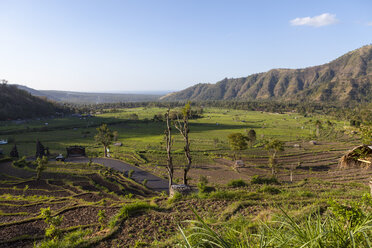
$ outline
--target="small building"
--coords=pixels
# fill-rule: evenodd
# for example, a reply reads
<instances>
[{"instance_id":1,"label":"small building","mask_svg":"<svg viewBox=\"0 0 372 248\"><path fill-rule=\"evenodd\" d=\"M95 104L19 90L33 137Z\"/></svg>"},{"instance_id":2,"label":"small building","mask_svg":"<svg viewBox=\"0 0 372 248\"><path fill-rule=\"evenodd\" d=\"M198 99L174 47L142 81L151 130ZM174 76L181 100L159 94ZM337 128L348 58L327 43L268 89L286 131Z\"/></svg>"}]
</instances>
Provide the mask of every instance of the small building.
<instances>
[{"instance_id":1,"label":"small building","mask_svg":"<svg viewBox=\"0 0 372 248\"><path fill-rule=\"evenodd\" d=\"M67 153L67 157L74 156L86 156L85 147L81 146L80 146L74 145L76 146L71 146L66 148Z\"/></svg>"},{"instance_id":2,"label":"small building","mask_svg":"<svg viewBox=\"0 0 372 248\"><path fill-rule=\"evenodd\" d=\"M234 168L240 168L245 166L245 164L243 160L236 160L234 164Z\"/></svg>"},{"instance_id":3,"label":"small building","mask_svg":"<svg viewBox=\"0 0 372 248\"><path fill-rule=\"evenodd\" d=\"M352 149L352 150L348 152L343 156L341 158L339 162L340 167L346 168L349 167L353 167L357 166L358 167L364 167L364 168L372 166L372 146L362 145Z\"/></svg>"}]
</instances>

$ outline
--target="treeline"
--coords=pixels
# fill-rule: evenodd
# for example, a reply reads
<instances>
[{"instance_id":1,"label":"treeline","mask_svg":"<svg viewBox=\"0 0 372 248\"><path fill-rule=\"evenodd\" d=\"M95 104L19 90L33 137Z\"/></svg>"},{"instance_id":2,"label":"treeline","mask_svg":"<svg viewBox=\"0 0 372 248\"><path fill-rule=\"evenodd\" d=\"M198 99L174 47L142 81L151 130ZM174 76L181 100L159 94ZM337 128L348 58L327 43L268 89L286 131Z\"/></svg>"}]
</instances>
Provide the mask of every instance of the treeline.
<instances>
[{"instance_id":1,"label":"treeline","mask_svg":"<svg viewBox=\"0 0 372 248\"><path fill-rule=\"evenodd\" d=\"M8 85L6 82L0 83L0 120L7 120L24 119L37 117L41 117L54 115L62 115L70 112L71 111L69 107L65 105L61 105L47 100L42 98L33 96L29 93L23 90L18 89L15 85Z\"/></svg>"},{"instance_id":2,"label":"treeline","mask_svg":"<svg viewBox=\"0 0 372 248\"><path fill-rule=\"evenodd\" d=\"M236 101L214 100L209 101L197 101L191 102L191 106L195 109L207 107L212 107L234 109L253 111L260 111L277 113L281 113L294 111L303 115L316 114L328 115L336 118L340 120L345 120L363 123L371 122L372 118L372 103L366 103L362 104L355 102L349 102L344 104L338 103L330 104L332 103L304 102L272 101ZM73 105L69 106L77 111L83 113L96 112L103 112L108 109L132 108L143 107L158 107L169 108L173 109L185 106L185 101L180 101L176 102L128 102L87 105L81 106ZM197 114L201 114L199 110Z\"/></svg>"}]
</instances>

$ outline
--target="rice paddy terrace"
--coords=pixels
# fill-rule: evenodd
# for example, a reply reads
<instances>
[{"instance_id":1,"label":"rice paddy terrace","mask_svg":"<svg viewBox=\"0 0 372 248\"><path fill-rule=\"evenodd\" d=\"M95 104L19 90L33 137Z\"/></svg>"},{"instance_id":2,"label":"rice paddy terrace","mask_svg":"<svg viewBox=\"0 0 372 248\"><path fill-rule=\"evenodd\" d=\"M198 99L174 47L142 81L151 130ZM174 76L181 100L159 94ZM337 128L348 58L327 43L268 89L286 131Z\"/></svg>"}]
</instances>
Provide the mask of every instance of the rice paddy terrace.
<instances>
[{"instance_id":1,"label":"rice paddy terrace","mask_svg":"<svg viewBox=\"0 0 372 248\"><path fill-rule=\"evenodd\" d=\"M324 127L321 138L315 136L314 120L324 118L320 116L304 117L291 113L281 114L212 109L204 111L203 118L191 121L191 140L194 163L189 175L195 192L188 196L169 199L165 193L154 191L136 178L136 174L129 175L129 171L118 171L95 162L82 161L74 163L49 161L39 180L36 180L36 165L29 161L20 166L8 160L0 161L0 247L25 247L42 246L42 242L49 242L45 232L49 226L40 212L50 207L51 217L64 216L58 228L61 233L58 239L73 247L173 247L181 241L178 226L187 227L185 220L195 219L193 209L204 219L217 228L226 223L254 223L273 220L281 208L298 220L317 211L326 211L329 199L345 202L361 199L369 190L367 184L372 174L372 169L355 167L343 168L338 167L339 158L347 151L359 144L359 139L345 123L335 120L333 127ZM164 109L125 109L117 113L103 114L99 118L112 120L110 128L119 132L118 139L124 145L110 149L112 157L124 161L161 178L166 177L163 137L163 123L144 121ZM2 138L16 139L21 155L32 156L34 148L32 141L42 136L49 147L53 155L62 152L65 146L76 144L86 146L88 156L100 156L102 149L93 140L95 127L85 126L86 120L69 120L68 128L39 131L37 124L23 134L12 134ZM256 129L258 141L251 147L236 154L244 163L244 167L234 168L233 152L230 148L226 137L229 133L238 132L244 133L248 129ZM285 150L278 154L277 182L261 180L271 178L271 171L268 165L269 156L260 141L267 138L277 138L285 142ZM176 166L176 182L181 177L183 158L181 137L175 133L174 158ZM201 175L207 179L207 190L198 189ZM139 120L129 122L125 119L134 112L138 114ZM4 154L9 152L12 145L4 146ZM8 124L6 133L11 133L12 124ZM51 127L54 120L49 120ZM293 180L289 181L291 172Z\"/></svg>"}]
</instances>

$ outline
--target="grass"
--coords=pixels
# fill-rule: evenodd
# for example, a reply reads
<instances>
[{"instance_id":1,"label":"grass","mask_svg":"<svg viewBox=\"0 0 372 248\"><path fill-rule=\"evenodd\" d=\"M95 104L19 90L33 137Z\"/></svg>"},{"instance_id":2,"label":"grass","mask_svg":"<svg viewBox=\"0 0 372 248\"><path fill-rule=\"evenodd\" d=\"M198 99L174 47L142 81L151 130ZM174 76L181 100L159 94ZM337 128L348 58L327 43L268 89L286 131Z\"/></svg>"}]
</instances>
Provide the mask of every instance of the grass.
<instances>
[{"instance_id":1,"label":"grass","mask_svg":"<svg viewBox=\"0 0 372 248\"><path fill-rule=\"evenodd\" d=\"M111 228L115 228L118 224L131 215L140 211L144 211L149 209L154 208L154 206L146 202L139 201L126 205L124 205L120 210L118 214L116 215L109 221L108 226Z\"/></svg>"},{"instance_id":2,"label":"grass","mask_svg":"<svg viewBox=\"0 0 372 248\"><path fill-rule=\"evenodd\" d=\"M16 211L17 207L25 208L39 204L46 206L66 202L66 206L61 207L53 213L61 214L73 209L67 206L106 208L121 206L118 212L110 215L107 233L95 235L90 241L84 240L90 235L86 228L93 228L92 233L96 234L93 227L85 227L81 230L70 229L65 237L57 241L45 240L45 247L63 247L69 244L84 246L117 239L132 246L152 243L153 247L162 247L161 242L170 243L176 227L191 211L189 206L195 207L202 217L182 230L186 241L182 245L197 247L199 241L207 247L214 247L207 243L205 234L213 236L212 242L224 242L234 247L235 242L252 247L288 247L306 243L305 239L299 240L305 233L296 233L296 228L303 229L315 243L317 235L321 235L327 247L332 247L332 239L327 233L333 228L347 240L353 238L359 243L361 232L349 228L346 233L339 221L329 214L324 206L329 198L345 202L359 199L368 189L360 180L369 176L367 172L346 173L333 170L332 174L314 170L319 166L326 167L336 165L338 154L354 144L357 140L347 140L345 136L327 135L322 139L314 138L315 120L327 117L304 117L294 113L278 114L211 108L206 108L202 119L191 120L190 140L194 167L190 172L192 185L196 186L201 175L209 179L199 182L199 192L188 196L177 195L168 201L164 195L149 199L153 194L145 189L146 181L142 184L134 183L129 179L98 164L49 163L44 173L47 184L69 193L62 197L49 195L59 190L39 190L47 195L32 195L35 189L27 189L25 196L5 193L0 195L0 206L16 208L10 213L0 212L0 218L21 217L28 211ZM162 177L166 176L166 154L163 136L165 123L148 121L154 114L166 112L165 108L120 109L114 113L105 113L91 119L70 118L49 120L34 120L22 125L17 125L11 122L3 122L0 126L0 139L5 138L16 141L20 155L32 156L35 152L35 142L38 138L53 154L64 153L67 145L84 145L89 156L102 156L103 148L94 142L95 127L104 122L109 123L109 128L119 132L118 140L124 145L110 147L111 157L129 162ZM258 141L254 146L239 153L248 166L236 172L228 164L218 164L216 160L221 159L231 163L233 153L230 149L227 139L228 134L236 132L244 133L251 128L255 129ZM286 150L280 154L279 160L284 161L276 179L271 177L267 166L268 154L262 147L263 139L276 138L286 142ZM173 161L176 166L176 183L181 178L179 166L185 164L182 137L174 131ZM124 220L136 219L146 215L143 221L146 226L153 225L153 229L137 230L139 237L149 239L144 242L131 233L125 233L125 228L119 229ZM22 187L17 187L17 194L22 193L25 184L31 184L32 178L19 178L6 174L10 171L3 167L0 190L7 191L6 187L22 183ZM297 164L300 159L304 167L296 170L293 183L286 182L289 172L288 165ZM21 224L36 218L24 219L6 222L6 226ZM336 132L342 132L344 123L333 120ZM325 144L309 146L309 139L315 139ZM12 147L12 143L1 147L6 155ZM137 121L127 120L134 112L140 117ZM16 172L25 168L10 167ZM301 144L301 148L293 148L293 144ZM126 175L130 178L134 172L128 171ZM278 216L279 208L285 211ZM91 175L98 175L95 182ZM337 173L344 174L342 180ZM107 247L112 247L113 243L107 243ZM318 215L315 211L322 208ZM178 238L175 243L182 243ZM286 240L288 244L280 243Z\"/></svg>"},{"instance_id":3,"label":"grass","mask_svg":"<svg viewBox=\"0 0 372 248\"><path fill-rule=\"evenodd\" d=\"M20 125L9 122L4 122L0 129L0 136L8 137L17 142L20 154L28 156L34 154L35 140L39 139L55 153L64 153L66 146L77 144L86 146L89 152L104 152L95 145L93 137L95 133L95 127L101 123L111 123L110 128L119 132L118 140L123 141L123 147L113 147L113 153L124 153L138 149L155 150L160 150L163 135L164 123L158 122L146 122L145 118L150 119L156 113L165 113L166 109L156 108L136 108L132 109L123 109L118 113L106 113L93 118L87 119L70 118L33 121ZM207 151L215 147L214 140L219 139L220 149L228 150L227 135L233 132L240 132L245 133L246 129L255 128L258 138L265 137L274 137L286 141L302 139L309 139L314 128L309 122L310 118L301 116L297 114L277 114L249 111L206 108L204 112L204 118L191 121L191 131L190 136L194 151ZM182 137L175 133L175 145L174 150L182 149ZM139 121L131 121L127 120L129 113L136 113L139 117ZM4 134L13 130L18 132L21 128L23 130L23 134ZM342 127L342 123L334 120L337 129ZM4 146L6 154L11 148L12 144ZM236 120L235 116L239 116L240 120ZM47 129L44 128L47 121L48 123Z\"/></svg>"},{"instance_id":4,"label":"grass","mask_svg":"<svg viewBox=\"0 0 372 248\"><path fill-rule=\"evenodd\" d=\"M236 180L232 180L226 185L229 187L237 188L240 187L245 187L249 184L247 183L243 180L242 179L238 179Z\"/></svg>"},{"instance_id":5,"label":"grass","mask_svg":"<svg viewBox=\"0 0 372 248\"><path fill-rule=\"evenodd\" d=\"M297 221L284 211L278 216L276 221L258 223L257 228L251 229L244 227L249 227L245 221L244 225L231 223L223 225L216 230L209 225L194 211L196 218L194 221L187 221L191 224L189 228L185 230L180 227L180 232L183 238L179 245L186 248L201 247L211 247L232 248L237 247L241 248L256 247L310 247L370 247L372 234L372 214L368 212L357 217L359 222L351 222L345 223L340 217L341 215L334 212L327 212L323 215L319 212L314 215L310 214L304 221ZM231 222L240 222L240 220L234 220ZM236 209L238 205L232 207Z\"/></svg>"}]
</instances>

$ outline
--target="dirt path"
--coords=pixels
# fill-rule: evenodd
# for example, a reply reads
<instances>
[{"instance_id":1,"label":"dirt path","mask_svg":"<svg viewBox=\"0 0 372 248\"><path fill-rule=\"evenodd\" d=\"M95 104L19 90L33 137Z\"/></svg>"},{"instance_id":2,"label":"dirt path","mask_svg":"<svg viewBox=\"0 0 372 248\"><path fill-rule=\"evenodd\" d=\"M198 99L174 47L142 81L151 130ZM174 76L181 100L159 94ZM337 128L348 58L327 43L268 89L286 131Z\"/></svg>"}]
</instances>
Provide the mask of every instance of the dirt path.
<instances>
[{"instance_id":1,"label":"dirt path","mask_svg":"<svg viewBox=\"0 0 372 248\"><path fill-rule=\"evenodd\" d=\"M146 179L148 180L146 185L149 189L160 192L164 191L168 193L168 181L154 175L135 166L125 163L121 161L112 159L104 158L93 158L93 162L101 164L105 166L110 167L118 171L124 172L128 172L129 170L133 170L134 172L131 178L138 183L142 183ZM89 162L89 159L84 157L73 157L68 159L68 162L80 162L84 163Z\"/></svg>"}]
</instances>

